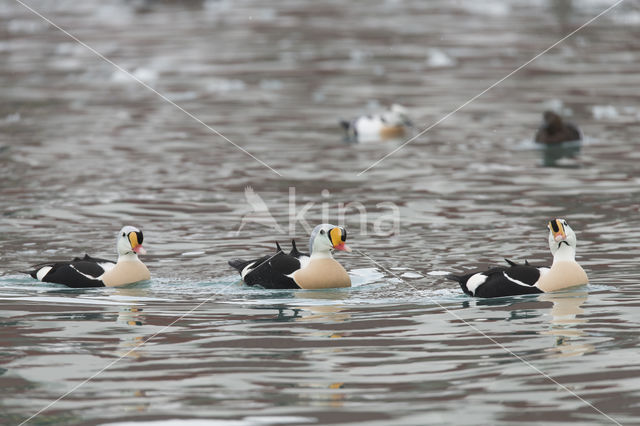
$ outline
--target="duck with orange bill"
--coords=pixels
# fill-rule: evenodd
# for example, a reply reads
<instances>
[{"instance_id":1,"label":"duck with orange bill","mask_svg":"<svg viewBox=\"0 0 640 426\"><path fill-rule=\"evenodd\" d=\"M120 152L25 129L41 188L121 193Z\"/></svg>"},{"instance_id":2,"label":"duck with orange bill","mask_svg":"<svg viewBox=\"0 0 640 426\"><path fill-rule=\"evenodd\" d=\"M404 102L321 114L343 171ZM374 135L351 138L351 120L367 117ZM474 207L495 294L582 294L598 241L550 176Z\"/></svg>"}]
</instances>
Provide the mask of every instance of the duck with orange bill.
<instances>
[{"instance_id":1,"label":"duck with orange bill","mask_svg":"<svg viewBox=\"0 0 640 426\"><path fill-rule=\"evenodd\" d=\"M34 278L44 282L61 284L74 288L107 287L113 287L126 285L150 279L149 269L138 259L138 254L146 254L146 250L142 247L143 235L141 230L132 226L125 226L119 232L117 238L117 246L118 258L116 262L92 257L87 254L82 258L75 258L71 261L47 262L32 266L33 270L28 273Z\"/></svg>"},{"instance_id":2,"label":"duck with orange bill","mask_svg":"<svg viewBox=\"0 0 640 426\"><path fill-rule=\"evenodd\" d=\"M290 254L283 253L278 244L275 254L248 261L238 259L229 261L230 265L238 271L246 284L252 286L256 285L271 289L318 289L350 287L351 283L349 275L342 265L335 260L332 255L332 250L349 252L352 250L346 245L347 231L342 227L326 224L322 224L315 227L310 236L309 247L310 257L294 248Z\"/></svg>"},{"instance_id":3,"label":"duck with orange bill","mask_svg":"<svg viewBox=\"0 0 640 426\"><path fill-rule=\"evenodd\" d=\"M517 264L508 260L509 266L497 266L481 272L474 272L463 275L448 274L447 278L458 282L465 294L476 297L487 298L550 292L587 284L588 278L585 272L575 259L577 240L576 235L565 219L554 219L548 223L549 233L548 237L549 247L553 256L552 267L534 266L525 261L525 264Z\"/></svg>"}]
</instances>

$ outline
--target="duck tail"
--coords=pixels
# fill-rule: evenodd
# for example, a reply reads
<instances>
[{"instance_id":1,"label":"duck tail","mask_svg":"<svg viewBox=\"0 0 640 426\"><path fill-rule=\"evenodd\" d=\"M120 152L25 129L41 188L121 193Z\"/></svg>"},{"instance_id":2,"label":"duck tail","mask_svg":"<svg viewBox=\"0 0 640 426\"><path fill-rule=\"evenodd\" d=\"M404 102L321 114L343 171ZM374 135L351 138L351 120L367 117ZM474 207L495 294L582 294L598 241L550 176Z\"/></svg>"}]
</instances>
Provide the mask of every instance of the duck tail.
<instances>
[{"instance_id":1,"label":"duck tail","mask_svg":"<svg viewBox=\"0 0 640 426\"><path fill-rule=\"evenodd\" d=\"M449 274L444 277L447 279L458 282L461 288L464 293L470 296L473 296L473 292L472 294L468 289L466 285L467 280L467 276L464 276L452 274Z\"/></svg>"},{"instance_id":2,"label":"duck tail","mask_svg":"<svg viewBox=\"0 0 640 426\"><path fill-rule=\"evenodd\" d=\"M56 263L54 262L44 262L30 266L30 270L21 270L17 272L22 273L29 275L34 279L38 279L37 274L42 268L47 267L54 267Z\"/></svg>"},{"instance_id":3,"label":"duck tail","mask_svg":"<svg viewBox=\"0 0 640 426\"><path fill-rule=\"evenodd\" d=\"M26 271L28 270L20 270L14 271L17 273L23 274L30 275L32 278L37 279L37 269Z\"/></svg>"},{"instance_id":4,"label":"duck tail","mask_svg":"<svg viewBox=\"0 0 640 426\"><path fill-rule=\"evenodd\" d=\"M234 259L229 261L228 260L228 264L239 272L243 272L242 271L246 266L252 262L253 261L247 261L240 259Z\"/></svg>"},{"instance_id":5,"label":"duck tail","mask_svg":"<svg viewBox=\"0 0 640 426\"><path fill-rule=\"evenodd\" d=\"M448 274L444 276L445 279L449 279L450 280L459 282L463 280L463 276L461 276L453 274Z\"/></svg>"}]
</instances>

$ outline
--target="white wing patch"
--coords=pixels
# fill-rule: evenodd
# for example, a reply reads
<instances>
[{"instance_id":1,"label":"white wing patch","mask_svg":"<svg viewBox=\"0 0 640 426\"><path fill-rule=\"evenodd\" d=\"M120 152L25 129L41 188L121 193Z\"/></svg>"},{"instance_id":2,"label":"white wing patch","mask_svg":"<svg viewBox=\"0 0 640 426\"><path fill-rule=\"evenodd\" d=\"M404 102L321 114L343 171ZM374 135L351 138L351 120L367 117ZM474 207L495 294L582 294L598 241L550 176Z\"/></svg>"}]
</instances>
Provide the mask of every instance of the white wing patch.
<instances>
[{"instance_id":1,"label":"white wing patch","mask_svg":"<svg viewBox=\"0 0 640 426\"><path fill-rule=\"evenodd\" d=\"M467 280L466 285L467 289L473 294L475 295L475 292L478 287L486 282L487 277L488 276L481 273L476 273Z\"/></svg>"},{"instance_id":2,"label":"white wing patch","mask_svg":"<svg viewBox=\"0 0 640 426\"><path fill-rule=\"evenodd\" d=\"M374 116L370 117L366 116L364 117L360 117L356 122L354 126L358 132L358 136L364 135L365 136L378 136L383 124L379 116Z\"/></svg>"},{"instance_id":3,"label":"white wing patch","mask_svg":"<svg viewBox=\"0 0 640 426\"><path fill-rule=\"evenodd\" d=\"M50 266L45 266L38 270L36 274L36 278L41 281L42 281L45 276L51 271L52 267Z\"/></svg>"},{"instance_id":4,"label":"white wing patch","mask_svg":"<svg viewBox=\"0 0 640 426\"><path fill-rule=\"evenodd\" d=\"M538 285L540 283L540 279L541 279L543 275L549 272L550 268L546 267L539 267L537 268L540 274L540 275L534 286L539 288Z\"/></svg>"},{"instance_id":5,"label":"white wing patch","mask_svg":"<svg viewBox=\"0 0 640 426\"><path fill-rule=\"evenodd\" d=\"M102 268L104 272L102 273L105 273L109 271L114 268L116 264L111 262L107 262L109 263L98 263L98 266Z\"/></svg>"},{"instance_id":6,"label":"white wing patch","mask_svg":"<svg viewBox=\"0 0 640 426\"><path fill-rule=\"evenodd\" d=\"M521 286L530 287L533 285L527 284L521 281L511 277L505 272L504 271L503 274L509 281Z\"/></svg>"},{"instance_id":7,"label":"white wing patch","mask_svg":"<svg viewBox=\"0 0 640 426\"><path fill-rule=\"evenodd\" d=\"M74 266L72 264L68 265L73 269L79 274L89 279L93 280L100 281L99 277L95 277L84 273L80 271Z\"/></svg>"},{"instance_id":8,"label":"white wing patch","mask_svg":"<svg viewBox=\"0 0 640 426\"><path fill-rule=\"evenodd\" d=\"M298 260L299 260L300 264L300 269L302 269L306 267L310 262L310 257L308 256L300 256Z\"/></svg>"},{"instance_id":9,"label":"white wing patch","mask_svg":"<svg viewBox=\"0 0 640 426\"><path fill-rule=\"evenodd\" d=\"M241 272L241 277L244 281L245 276L252 271L252 267L254 266L255 262L252 262L246 266Z\"/></svg>"},{"instance_id":10,"label":"white wing patch","mask_svg":"<svg viewBox=\"0 0 640 426\"><path fill-rule=\"evenodd\" d=\"M541 276L549 272L550 268L546 267L539 267L538 270Z\"/></svg>"}]
</instances>

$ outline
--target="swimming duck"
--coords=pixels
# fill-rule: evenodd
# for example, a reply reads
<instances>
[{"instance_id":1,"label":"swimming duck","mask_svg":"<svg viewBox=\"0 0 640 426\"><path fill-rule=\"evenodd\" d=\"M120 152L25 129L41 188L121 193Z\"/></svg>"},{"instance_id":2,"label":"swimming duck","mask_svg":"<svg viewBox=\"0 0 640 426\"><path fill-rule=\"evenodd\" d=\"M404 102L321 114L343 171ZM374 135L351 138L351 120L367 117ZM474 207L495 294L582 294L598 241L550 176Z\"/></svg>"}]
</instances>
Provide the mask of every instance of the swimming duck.
<instances>
[{"instance_id":1,"label":"swimming duck","mask_svg":"<svg viewBox=\"0 0 640 426\"><path fill-rule=\"evenodd\" d=\"M528 264L517 264L508 260L509 267L497 266L482 272L476 272L463 275L450 275L446 278L459 282L464 293L470 296L486 298L518 295L525 294L549 292L575 286L587 284L588 278L584 270L575 260L575 253L577 241L575 233L564 219L554 219L548 223L549 233L549 246L553 256L553 263L551 267L535 266Z\"/></svg>"},{"instance_id":2,"label":"swimming duck","mask_svg":"<svg viewBox=\"0 0 640 426\"><path fill-rule=\"evenodd\" d=\"M328 224L322 224L315 227L311 234L309 244L310 256L298 251L293 241L293 247L289 255L283 252L278 243L276 253L272 255L267 255L255 260L246 261L238 259L229 261L229 265L238 270L244 282L249 286L258 285L270 289L316 289L346 287L350 287L351 283L348 273L332 256L331 250L346 251L350 253L351 249L345 244L347 234L344 228Z\"/></svg>"},{"instance_id":3,"label":"swimming duck","mask_svg":"<svg viewBox=\"0 0 640 426\"><path fill-rule=\"evenodd\" d=\"M342 121L340 122L346 134L347 139L351 141L368 142L385 140L397 138L404 136L408 127L414 126L409 118L407 109L401 105L393 104L389 109L379 114L363 116L357 118L351 121Z\"/></svg>"},{"instance_id":4,"label":"swimming duck","mask_svg":"<svg viewBox=\"0 0 640 426\"><path fill-rule=\"evenodd\" d=\"M568 122L564 122L562 118L556 113L551 111L545 111L543 115L543 122L537 131L535 137L535 142L550 145L563 143L564 142L577 141L582 139L581 134L577 127L573 124Z\"/></svg>"},{"instance_id":5,"label":"swimming duck","mask_svg":"<svg viewBox=\"0 0 640 426\"><path fill-rule=\"evenodd\" d=\"M28 272L33 278L46 282L62 284L73 288L106 287L120 286L150 279L150 274L147 268L138 258L138 254L143 254L147 253L142 245L143 239L142 231L132 226L125 226L119 232L117 238L117 246L118 258L117 262L91 257L87 254L82 258L76 257L72 261L60 262L46 262L33 266L33 271Z\"/></svg>"}]
</instances>

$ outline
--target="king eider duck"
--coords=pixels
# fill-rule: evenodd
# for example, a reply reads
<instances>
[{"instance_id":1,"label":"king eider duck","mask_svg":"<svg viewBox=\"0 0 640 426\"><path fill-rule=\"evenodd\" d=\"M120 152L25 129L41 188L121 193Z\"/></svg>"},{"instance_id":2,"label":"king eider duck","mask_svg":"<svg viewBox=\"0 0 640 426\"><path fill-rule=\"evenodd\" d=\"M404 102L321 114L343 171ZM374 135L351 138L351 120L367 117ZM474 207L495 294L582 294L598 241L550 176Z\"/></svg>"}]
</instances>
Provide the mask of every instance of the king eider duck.
<instances>
[{"instance_id":1,"label":"king eider duck","mask_svg":"<svg viewBox=\"0 0 640 426\"><path fill-rule=\"evenodd\" d=\"M548 145L553 145L560 144L565 142L578 141L582 139L581 133L575 125L568 122L564 122L562 118L557 113L550 111L545 111L543 115L543 122L537 131L535 137L535 142Z\"/></svg>"},{"instance_id":2,"label":"king eider duck","mask_svg":"<svg viewBox=\"0 0 640 426\"><path fill-rule=\"evenodd\" d=\"M340 123L345 132L347 140L355 142L371 142L399 138L405 135L407 128L413 126L406 108L397 104L393 104L389 109L379 114L363 116L357 118L350 121L341 121Z\"/></svg>"},{"instance_id":3,"label":"king eider duck","mask_svg":"<svg viewBox=\"0 0 640 426\"><path fill-rule=\"evenodd\" d=\"M146 250L142 247L143 237L142 231L132 226L125 226L119 232L117 238L117 246L118 258L117 262L91 257L87 254L82 258L75 258L71 261L43 263L33 266L33 271L28 272L32 277L44 282L61 284L74 288L105 287L121 286L150 279L150 274L147 268L138 258L138 254L145 254Z\"/></svg>"},{"instance_id":4,"label":"king eider duck","mask_svg":"<svg viewBox=\"0 0 640 426\"><path fill-rule=\"evenodd\" d=\"M311 234L309 244L310 256L298 251L294 243L293 248L289 254L284 253L278 243L276 253L272 255L267 255L255 260L246 261L238 259L229 261L229 265L238 270L244 282L251 286L258 285L268 289L317 289L351 287L351 282L348 273L332 256L331 251L334 250L351 252L351 250L345 243L348 234L344 228L328 224L322 224L315 227Z\"/></svg>"},{"instance_id":5,"label":"king eider duck","mask_svg":"<svg viewBox=\"0 0 640 426\"><path fill-rule=\"evenodd\" d=\"M470 296L485 298L508 296L537 293L550 292L570 287L587 284L588 278L584 270L575 260L575 253L577 241L575 233L564 219L554 219L548 223L549 233L549 246L553 256L552 267L534 266L525 261L525 264L517 264L508 260L509 266L497 266L483 272L476 272L463 275L448 275L447 278L459 282L463 292Z\"/></svg>"}]
</instances>

